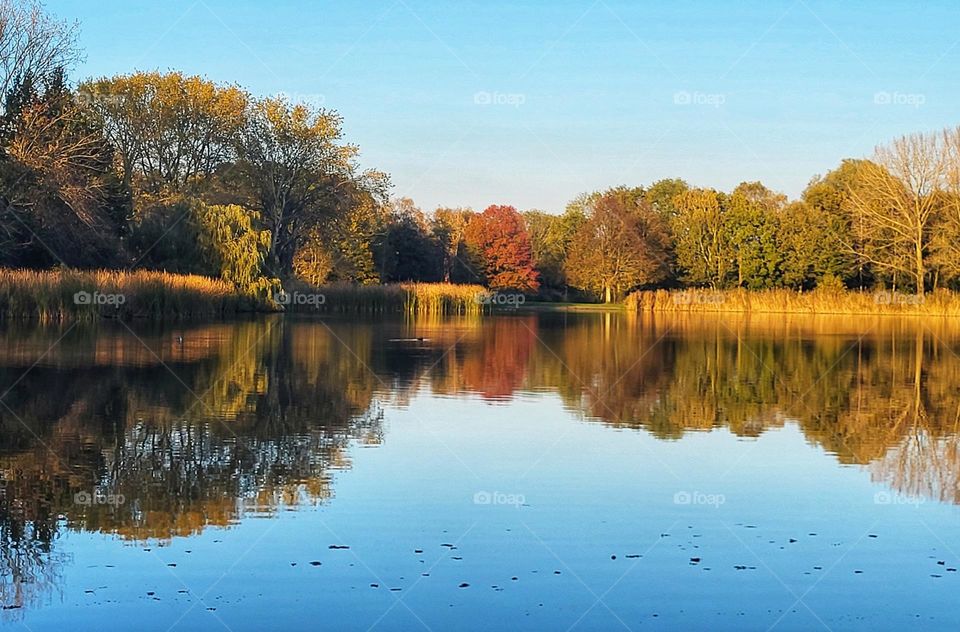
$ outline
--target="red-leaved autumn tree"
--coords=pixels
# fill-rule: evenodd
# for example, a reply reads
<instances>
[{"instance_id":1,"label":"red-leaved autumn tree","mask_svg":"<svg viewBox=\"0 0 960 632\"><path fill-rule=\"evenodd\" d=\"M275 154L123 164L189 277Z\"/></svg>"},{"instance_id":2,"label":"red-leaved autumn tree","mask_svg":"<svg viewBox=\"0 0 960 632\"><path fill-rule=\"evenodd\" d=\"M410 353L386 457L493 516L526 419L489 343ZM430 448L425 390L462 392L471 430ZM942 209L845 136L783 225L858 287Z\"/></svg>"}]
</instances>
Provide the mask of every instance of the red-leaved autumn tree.
<instances>
[{"instance_id":1,"label":"red-leaved autumn tree","mask_svg":"<svg viewBox=\"0 0 960 632\"><path fill-rule=\"evenodd\" d=\"M522 216L511 206L491 205L481 213L473 216L466 228L464 236L468 250L485 277L486 284L492 289L508 289L529 292L537 290L539 286L539 274L534 268L531 245Z\"/></svg>"}]
</instances>

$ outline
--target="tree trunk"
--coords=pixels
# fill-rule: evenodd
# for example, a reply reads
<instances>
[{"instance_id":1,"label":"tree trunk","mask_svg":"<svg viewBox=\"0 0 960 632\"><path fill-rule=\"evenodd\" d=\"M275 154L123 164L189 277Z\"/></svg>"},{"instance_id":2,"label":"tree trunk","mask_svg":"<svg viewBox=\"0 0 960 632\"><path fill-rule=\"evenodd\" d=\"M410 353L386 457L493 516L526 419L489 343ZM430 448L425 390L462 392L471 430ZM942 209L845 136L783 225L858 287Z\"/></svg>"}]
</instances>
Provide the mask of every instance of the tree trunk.
<instances>
[{"instance_id":1,"label":"tree trunk","mask_svg":"<svg viewBox=\"0 0 960 632\"><path fill-rule=\"evenodd\" d=\"M915 246L915 260L917 284L916 291L917 296L923 296L925 288L924 287L925 274L923 256L923 243L922 238L917 239ZM922 228L917 231L922 235Z\"/></svg>"}]
</instances>

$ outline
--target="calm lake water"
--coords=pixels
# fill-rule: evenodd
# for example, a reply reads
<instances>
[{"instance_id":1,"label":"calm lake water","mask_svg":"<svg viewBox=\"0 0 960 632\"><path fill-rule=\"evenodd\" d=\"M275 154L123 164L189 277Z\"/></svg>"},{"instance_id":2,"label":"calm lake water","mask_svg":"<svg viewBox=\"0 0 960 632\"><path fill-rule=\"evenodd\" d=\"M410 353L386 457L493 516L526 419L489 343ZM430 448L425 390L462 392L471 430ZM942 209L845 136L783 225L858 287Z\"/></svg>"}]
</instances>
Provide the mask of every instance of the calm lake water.
<instances>
[{"instance_id":1,"label":"calm lake water","mask_svg":"<svg viewBox=\"0 0 960 632\"><path fill-rule=\"evenodd\" d=\"M264 318L253 322L165 327L116 323L41 328L7 324L0 337L0 628L32 630L254 630L303 628L341 630L575 630L704 629L812 630L957 629L960 624L960 371L960 330L941 321L808 318L668 317L649 320L617 314L513 314L473 321Z\"/></svg>"}]
</instances>

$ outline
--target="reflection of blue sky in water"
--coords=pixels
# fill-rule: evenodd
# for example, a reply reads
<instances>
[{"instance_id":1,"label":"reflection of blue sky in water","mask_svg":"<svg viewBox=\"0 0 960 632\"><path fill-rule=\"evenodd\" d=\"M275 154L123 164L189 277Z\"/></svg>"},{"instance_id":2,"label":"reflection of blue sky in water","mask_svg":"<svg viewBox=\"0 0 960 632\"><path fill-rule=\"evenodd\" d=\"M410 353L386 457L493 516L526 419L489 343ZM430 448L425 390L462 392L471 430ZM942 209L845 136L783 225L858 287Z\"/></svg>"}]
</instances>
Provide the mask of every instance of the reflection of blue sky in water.
<instances>
[{"instance_id":1,"label":"reflection of blue sky in water","mask_svg":"<svg viewBox=\"0 0 960 632\"><path fill-rule=\"evenodd\" d=\"M517 320L458 326L451 338L435 325L419 325L444 348L401 350L382 343L411 333L404 325L331 323L332 331L362 355L384 383L377 382L321 325L287 322L280 330L218 330L209 349L189 333L196 355L170 365L185 383L179 385L162 366L73 371L68 342L59 357L30 373L9 403L21 416L47 420L36 427L81 476L91 467L90 446L121 479L120 488L154 513L121 540L107 514L85 524L78 509L51 496L74 528L59 528L48 589L3 620L46 631L69 619L77 629L194 629L225 624L232 630L325 625L335 629L418 629L421 620L432 629L600 629L647 627L733 629L749 628L812 629L824 622L832 629L900 629L919 622L939 629L960 624L952 604L960 558L949 551L957 537L957 508L933 493L920 500L898 496L896 489L922 489L931 478L950 491L952 437L943 412L954 402L949 379L960 362L943 349L941 338L925 338L922 424L907 418L898 433L876 435L888 410L911 410L913 336L886 332L856 353L843 355L848 338L823 337L800 344L757 333L745 338L677 326L645 359L639 357L664 331L631 328L593 316L569 319L565 329L549 316L526 322L558 355L530 342ZM684 384L713 375L732 389L738 377L742 393L704 391L703 400L734 418L738 401L759 412L754 439L717 426L709 432L667 431L664 403L691 396ZM185 423L185 384L225 414L249 450L244 451L218 422ZM138 421L152 415L179 432L196 432L195 450L164 456L169 431L149 433ZM809 395L795 417L779 413L792 404L756 364L758 356ZM862 393L871 414L849 417L846 380L854 369L884 387ZM129 446L159 441L155 450L112 452L108 420L128 419L123 436ZM605 409L564 372L564 365L598 385L597 393L617 392ZM27 396L56 375L58 397L71 403L63 409ZM137 542L130 535L159 532L169 524L187 524L189 536ZM947 447L935 452L923 449L928 434ZM31 463L17 450L2 456L6 480L8 458ZM166 334L143 335L148 344L163 346ZM176 495L175 470L184 472L182 499ZM615 408L637 418L600 419ZM849 466L866 453L883 458ZM828 416L824 402L846 409ZM741 350L729 367L726 350ZM118 385L121 397L100 396ZM906 453L910 467L897 469Z\"/></svg>"},{"instance_id":2,"label":"reflection of blue sky in water","mask_svg":"<svg viewBox=\"0 0 960 632\"><path fill-rule=\"evenodd\" d=\"M388 409L387 441L375 449L353 449L353 468L337 475L335 500L319 509L279 514L270 520L248 519L230 530L214 530L149 551L87 534L72 534L63 541L76 555L64 587L65 601L29 614L31 629L47 629L68 616L108 622L102 629L126 629L132 620L145 629L164 630L193 605L179 624L184 630L216 625L215 615L233 630L306 626L320 621L334 629L367 629L379 616L382 629L422 628L413 613L432 629L567 629L583 612L582 629L609 629L619 626L611 610L633 628L652 621L670 627L742 628L745 621L765 629L810 588L803 601L832 629L897 629L915 622L915 612L929 625L946 628L959 622L949 604L958 579L936 561L957 564L942 543L956 540L955 507L927 503L918 507L875 504L877 490L859 468L838 467L828 455L808 446L792 424L757 440L739 440L722 430L665 443L642 432L618 432L572 419L555 397L543 396L505 406L476 406L476 400L417 398L408 410ZM524 495L529 507L474 504L478 489ZM783 619L783 629L815 628L819 621L800 605ZM723 495L720 505L675 504L674 491ZM904 591L894 577L924 589ZM203 603L177 591L186 589L203 595ZM349 544L350 550L329 550L331 544ZM544 456L530 469L529 454Z\"/></svg>"}]
</instances>

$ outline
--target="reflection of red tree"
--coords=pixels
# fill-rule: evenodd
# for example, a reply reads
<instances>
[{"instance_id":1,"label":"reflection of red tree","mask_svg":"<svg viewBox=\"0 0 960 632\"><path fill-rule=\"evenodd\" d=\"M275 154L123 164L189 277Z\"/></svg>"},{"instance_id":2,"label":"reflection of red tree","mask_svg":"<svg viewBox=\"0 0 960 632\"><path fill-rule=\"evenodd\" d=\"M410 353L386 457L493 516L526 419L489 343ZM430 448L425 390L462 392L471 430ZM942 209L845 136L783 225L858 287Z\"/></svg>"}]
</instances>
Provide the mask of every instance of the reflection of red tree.
<instances>
[{"instance_id":1,"label":"reflection of red tree","mask_svg":"<svg viewBox=\"0 0 960 632\"><path fill-rule=\"evenodd\" d=\"M535 344L537 323L536 316L530 316L511 318L501 317L484 324L479 353L472 351L468 353L464 359L463 369L464 383L468 390L478 392L486 399L509 399L515 390L521 387L526 376L526 371L531 353Z\"/></svg>"}]
</instances>

